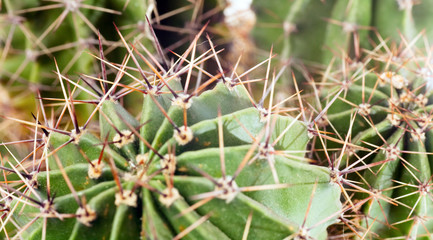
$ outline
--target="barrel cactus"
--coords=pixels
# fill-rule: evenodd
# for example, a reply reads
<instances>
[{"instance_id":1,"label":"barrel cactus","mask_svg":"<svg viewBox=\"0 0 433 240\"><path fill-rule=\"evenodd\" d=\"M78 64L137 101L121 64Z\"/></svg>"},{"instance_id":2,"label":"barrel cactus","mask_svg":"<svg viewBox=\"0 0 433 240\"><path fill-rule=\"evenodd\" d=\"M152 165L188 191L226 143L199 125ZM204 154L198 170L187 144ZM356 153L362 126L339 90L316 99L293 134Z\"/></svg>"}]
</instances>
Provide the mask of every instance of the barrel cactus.
<instances>
[{"instance_id":1,"label":"barrel cactus","mask_svg":"<svg viewBox=\"0 0 433 240\"><path fill-rule=\"evenodd\" d=\"M81 53L85 50L92 50L97 53L98 37L98 31L102 30L104 35L110 29L105 27L106 23L115 21L119 25L138 30L146 27L146 11L153 8L148 1L135 1L128 3L121 1L93 1L71 0L48 2L32 0L26 1L16 1L4 0L3 4L0 23L3 28L0 32L1 46L1 56L0 61L2 65L1 77L6 81L29 81L35 84L49 82L52 68L52 57L56 58L64 73L77 72L89 73L97 62L91 57ZM119 45L102 36L103 45L111 45L110 53ZM132 36L139 36L137 33Z\"/></svg>"},{"instance_id":2,"label":"barrel cactus","mask_svg":"<svg viewBox=\"0 0 433 240\"><path fill-rule=\"evenodd\" d=\"M6 0L0 3L0 88L8 88L8 95L14 100L11 106L20 111L35 112L36 102L34 96L39 91L45 96L58 97L58 83L54 78L52 62L55 57L63 74L90 73L99 66L97 60L84 52L91 52L98 55L98 46L99 42L108 47L104 53L113 60L121 61L121 55L118 49L123 44L116 42L115 33L112 26L112 22L116 22L121 29L127 34L127 38L134 37L136 41L140 41L145 45L151 45L147 35L148 25L145 18L153 8L151 1L119 1L105 0L101 1L85 0L71 0L51 1L29 0L20 1ZM14 137L0 134L0 138L4 141L15 141ZM78 107L77 112L86 112L90 108L83 108ZM101 38L97 39L99 31Z\"/></svg>"},{"instance_id":3,"label":"barrel cactus","mask_svg":"<svg viewBox=\"0 0 433 240\"><path fill-rule=\"evenodd\" d=\"M432 113L431 21L427 21L433 10L429 1L396 0L272 1L233 0L174 2L168 12L158 13L165 1L129 1L117 0L95 1L67 0L50 2L1 0L0 61L0 78L8 83L3 89L29 81L40 83L56 81L56 86L38 85L37 106L32 120L19 120L14 111L2 112L2 117L32 129L29 139L14 141L22 135L13 133L12 142L0 143L1 195L0 237L4 238L39 239L359 239L431 239L433 230L432 159ZM165 27L162 19L174 15L176 24L192 26L186 38L175 38L174 47L182 46L187 38L191 44L182 55L172 47L168 55L148 27L155 23L160 30L179 31L177 27ZM286 82L290 77L307 78L314 90L302 96L297 85ZM220 55L222 51L213 44L229 41L228 54ZM208 27L213 36L205 38L201 24L211 17ZM292 103L280 96L295 93L298 102ZM271 59L281 67L280 72L271 74ZM125 37L116 35L111 21L116 22ZM44 91L53 89L62 94L61 100ZM141 41L146 33L157 48L153 51L149 39ZM79 76L69 76L68 72L82 72ZM90 111L79 111L83 105ZM302 113L290 115L293 109ZM227 36L222 41L216 34ZM258 58L263 62L253 67ZM87 53L78 57L83 48Z\"/></svg>"},{"instance_id":4,"label":"barrel cactus","mask_svg":"<svg viewBox=\"0 0 433 240\"><path fill-rule=\"evenodd\" d=\"M322 129L321 134L310 127L311 135L315 135L319 144L314 145L319 149L326 147L332 171L337 175L342 186L346 186L347 198L347 207L357 215L346 222L359 238L431 239L433 230L432 209L433 205L432 178L432 147L431 104L433 103L431 81L431 51L427 44L422 48L416 47L428 42L426 36L420 34L413 40L402 39L403 44L399 46L392 42L380 41L374 51L367 51L367 56L359 61L345 61L334 71L329 68L320 88L324 103L321 107L323 115L317 117L314 123Z\"/></svg>"},{"instance_id":5,"label":"barrel cactus","mask_svg":"<svg viewBox=\"0 0 433 240\"><path fill-rule=\"evenodd\" d=\"M10 153L2 158L3 181L2 186L3 225L2 234L9 237L16 236L25 239L170 239L259 239L306 238L326 239L328 226L336 221L341 209L340 188L331 182L329 170L323 167L310 165L304 158L308 141L306 126L295 118L279 112L286 112L278 105L272 105L275 80L268 86L261 100L256 103L247 90L245 78L245 74L229 77L219 73L213 77L198 65L210 58L219 59L212 43L210 50L199 56L195 56L196 39L183 56L165 67L161 57L144 55L122 38L128 51L123 64L114 64L101 57L103 69L99 76L81 75L85 81L76 82L63 75L57 66L56 71L64 96L59 112L59 121L49 124L44 110L34 114L35 122L19 121L33 126L37 132L30 157L19 159L22 153ZM134 116L121 104L123 96L139 93L143 98L140 114ZM94 105L94 111L81 127L75 116L75 105L84 103ZM75 100L74 95L80 91L88 96L88 100ZM133 61L136 67L126 67L127 60ZM112 68L116 73L106 74L105 68ZM70 123L64 123L68 112L70 116ZM204 75L210 76L208 81L201 81ZM146 62L146 66L140 66L140 61ZM193 79L197 86L191 87Z\"/></svg>"},{"instance_id":6,"label":"barrel cactus","mask_svg":"<svg viewBox=\"0 0 433 240\"><path fill-rule=\"evenodd\" d=\"M361 54L359 47L370 47L370 38L376 35L375 31L379 32L384 39L390 38L394 41L400 41L400 33L410 40L423 30L430 40L433 36L433 29L430 19L433 10L431 1L397 0L385 0L381 1L367 0L340 0L326 1L304 0L284 1L286 0L264 1L238 0L240 1L220 0L222 8L230 9L229 13L234 13L230 19L226 16L226 22L235 17L252 20L242 21L238 19L228 24L235 46L238 41L246 38L242 34L247 30L251 30L248 34L254 44L244 44L244 51L254 51L255 56L267 56L266 51L272 44L283 62L290 61L299 69L303 64L315 66L322 64L326 66L333 56L340 56L343 51L359 58ZM229 26L236 23L245 25L237 27L238 31L234 33L235 28ZM251 17L250 11L254 11L255 17ZM252 22L254 27L249 26ZM235 6L238 12L234 11Z\"/></svg>"}]
</instances>

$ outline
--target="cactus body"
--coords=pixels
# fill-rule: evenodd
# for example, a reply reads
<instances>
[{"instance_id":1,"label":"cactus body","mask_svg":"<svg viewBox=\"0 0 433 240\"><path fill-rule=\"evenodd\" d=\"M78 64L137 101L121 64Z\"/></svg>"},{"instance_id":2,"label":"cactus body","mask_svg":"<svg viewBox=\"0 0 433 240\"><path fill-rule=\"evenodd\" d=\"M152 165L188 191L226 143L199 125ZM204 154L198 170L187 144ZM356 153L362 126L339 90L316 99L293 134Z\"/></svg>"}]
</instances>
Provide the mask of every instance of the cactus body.
<instances>
[{"instance_id":1,"label":"cactus body","mask_svg":"<svg viewBox=\"0 0 433 240\"><path fill-rule=\"evenodd\" d=\"M229 84L224 81L198 95L188 95L176 78L162 71L154 73L159 77L152 87L147 87L144 79L140 81L145 88L142 110L137 120L121 105L113 87L104 86L106 92L99 100L96 108L99 113L98 133L79 127L75 119L72 124L76 128L68 132L47 128L45 152L39 163L42 167L28 175L26 184L29 197L22 197L16 190L17 197L13 197L11 208L20 208L23 214L14 214L15 221L22 226L29 225L19 233L26 239L158 239L184 238L189 239L240 239L244 236L261 239L281 239L287 237L313 237L317 239L325 239L327 235L326 228L334 222L341 207L339 187L331 183L328 168L310 165L303 160L308 139L305 126L292 117L273 114L253 103L244 84ZM121 79L115 79L114 85L118 84ZM73 112L71 104L68 108Z\"/></svg>"},{"instance_id":2,"label":"cactus body","mask_svg":"<svg viewBox=\"0 0 433 240\"><path fill-rule=\"evenodd\" d=\"M97 1L70 0L51 2L33 0L29 1L15 1L5 0L1 9L0 20L0 35L0 65L1 63L0 76L2 82L6 82L10 85L17 82L28 85L37 86L52 84L53 58L55 58L64 73L91 73L98 63L94 58L85 52L91 52L97 56L98 32L101 31L103 35L101 40L104 45L111 47L109 53L111 58L120 61L120 56L113 50L122 45L111 40L111 36L115 33L112 22L116 22L119 26L127 28L130 33L136 33L141 31L141 35L133 34L138 41L146 34L144 28L148 9L153 9L147 1L133 1L126 5L124 1L111 0ZM40 88L40 90L52 90L49 89ZM103 36L107 36L106 40Z\"/></svg>"},{"instance_id":3,"label":"cactus body","mask_svg":"<svg viewBox=\"0 0 433 240\"><path fill-rule=\"evenodd\" d=\"M329 107L326 116L329 122L325 129L338 133L339 137L328 138L328 148L336 147L341 149L342 143L347 142L339 155L344 155L340 170L355 163L351 168L358 174L351 174L348 178L357 181L354 201L354 211L358 213L359 232L371 238L381 237L388 238L430 239L433 222L430 218L433 204L432 200L431 179L432 173L431 154L433 150L431 146L431 111L432 95L428 77L421 66L426 64L422 49L415 48L415 44L395 52L387 52L382 49L372 52L366 60L356 65L348 66L347 79L343 79L343 72L338 71L332 76L342 79L328 84L335 85L334 89L326 87L327 103L338 92L339 96ZM371 71L368 66L377 66ZM411 51L417 49L417 54Z\"/></svg>"}]
</instances>

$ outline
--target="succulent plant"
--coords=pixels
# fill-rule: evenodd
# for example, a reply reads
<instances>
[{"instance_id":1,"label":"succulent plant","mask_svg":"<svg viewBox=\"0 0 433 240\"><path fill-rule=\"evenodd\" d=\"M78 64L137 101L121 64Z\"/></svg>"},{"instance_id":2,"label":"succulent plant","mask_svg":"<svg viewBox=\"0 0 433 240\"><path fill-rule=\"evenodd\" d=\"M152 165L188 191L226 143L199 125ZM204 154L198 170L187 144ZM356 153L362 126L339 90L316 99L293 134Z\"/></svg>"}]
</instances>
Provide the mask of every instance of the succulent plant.
<instances>
[{"instance_id":1,"label":"succulent plant","mask_svg":"<svg viewBox=\"0 0 433 240\"><path fill-rule=\"evenodd\" d=\"M331 170L339 179L340 186L345 186L347 205L356 216L345 223L350 224L359 238L432 239L433 225L432 214L433 210L432 171L432 120L431 56L431 52L426 35L419 34L412 42L402 37L401 46L383 41L372 51L366 51L367 56L355 64L345 60L337 70L329 70L319 88L324 99L323 115L317 117L316 123L326 132L332 132L332 134L315 132L321 140L316 145L317 149L325 147L328 158ZM425 48L419 48L418 41L425 43Z\"/></svg>"},{"instance_id":2,"label":"succulent plant","mask_svg":"<svg viewBox=\"0 0 433 240\"><path fill-rule=\"evenodd\" d=\"M63 74L71 74L82 73L89 74L98 68L98 61L85 52L98 53L98 45L100 41L104 46L109 46L104 53L113 60L121 61L121 56L118 49L123 44L110 40L115 33L111 23L115 22L125 33L127 38L134 36L136 41L140 41L145 45L151 45L147 35L148 25L146 21L146 15L150 15L148 10L152 11L153 5L148 1L127 1L105 0L101 1L85 0L70 0L48 1L33 0L19 1L4 0L0 7L0 87L8 90L8 94L13 101L11 109L18 111L35 112L36 102L34 96L41 92L44 97L59 97L58 84L53 73L53 59L56 59ZM4 141L10 141L17 140L12 136L5 136L0 133L0 138ZM11 124L0 120L0 125L7 126ZM77 107L77 112L88 110ZM99 30L102 35L98 40Z\"/></svg>"},{"instance_id":3,"label":"succulent plant","mask_svg":"<svg viewBox=\"0 0 433 240\"><path fill-rule=\"evenodd\" d=\"M92 48L97 52L98 39L97 35L100 28L104 35L107 28L103 26L114 21L121 26L132 25L139 29L140 22L145 25L146 11L152 7L145 1L135 1L127 4L123 1L91 1L75 0L55 1L51 3L40 1L15 1L5 0L2 12L1 25L3 26L1 32L2 45L1 58L2 70L1 75L4 80L10 82L18 80L36 83L48 83L48 79L51 79L52 64L52 57L56 58L64 73L74 72L89 73L96 62L93 58L86 54L82 55L83 51ZM110 53L116 45L102 37L104 45L111 45Z\"/></svg>"},{"instance_id":4,"label":"succulent plant","mask_svg":"<svg viewBox=\"0 0 433 240\"><path fill-rule=\"evenodd\" d=\"M45 118L44 106L35 116L35 122L19 121L34 127L37 138L31 141L32 151L26 158L11 152L2 158L3 179L2 188L2 233L9 237L15 236L27 239L156 239L239 239L243 238L268 239L296 238L301 239L326 239L327 227L335 221L341 208L339 187L331 182L329 170L323 167L310 165L304 157L308 138L305 125L287 114L281 104L272 105L276 75L268 86L269 70L265 77L264 96L256 104L246 87L256 81L242 80L248 74L225 76L223 72L213 76L198 66L211 57L219 62L217 53L209 37L210 50L196 57L197 36L185 53L170 65L164 66L162 57L142 54L120 35L128 51L123 64L114 64L101 57L102 71L99 78L83 75L88 83L88 87L63 76L56 63L56 72L64 95L58 121L49 123ZM123 96L137 94L143 96L142 111L138 116L131 115L121 104ZM74 108L78 103L87 103L95 106L86 123L79 127ZM73 95L80 91L91 99L75 100ZM130 58L136 67L127 69L127 62ZM113 69L116 73L106 74L106 67ZM64 122L67 111L70 116L70 123ZM209 80L202 82L203 75L207 75ZM197 83L195 88L191 87L193 80ZM140 67L140 60L147 66Z\"/></svg>"},{"instance_id":5,"label":"succulent plant","mask_svg":"<svg viewBox=\"0 0 433 240\"><path fill-rule=\"evenodd\" d=\"M284 63L290 59L298 69L305 64L316 66L318 64L328 65L333 56L341 57L341 52L348 53L360 59L359 46L371 48L370 44L370 38L375 38L377 32L385 39L389 38L399 42L401 33L407 40L415 37L419 32L424 31L428 39L432 39L433 29L430 19L433 9L430 1L397 0L374 1L370 0L347 0L325 1L301 0L287 1L283 0L271 1L239 1L235 4L228 1L220 1L224 8L234 8L229 5L246 5L239 2L249 2L251 10L255 12L255 25L249 34L254 44L244 45L250 51L254 51L255 56L267 56L267 49L272 45ZM239 10L236 16L242 16L249 10ZM235 42L240 39L239 34L232 34ZM249 29L245 24L239 29Z\"/></svg>"},{"instance_id":6,"label":"succulent plant","mask_svg":"<svg viewBox=\"0 0 433 240\"><path fill-rule=\"evenodd\" d=\"M0 238L11 239L359 239L433 239L432 129L433 77L431 42L433 31L429 19L433 12L432 2L407 0L263 1L242 0L190 1L57 0L52 2L0 0L0 104L1 114L0 141ZM26 116L16 109L30 106L29 95L34 93L37 104ZM175 31L179 35L175 38L157 31ZM165 45L161 45L156 36L163 36ZM16 124L24 125L24 131L17 131ZM303 89L307 83L312 89Z\"/></svg>"}]
</instances>

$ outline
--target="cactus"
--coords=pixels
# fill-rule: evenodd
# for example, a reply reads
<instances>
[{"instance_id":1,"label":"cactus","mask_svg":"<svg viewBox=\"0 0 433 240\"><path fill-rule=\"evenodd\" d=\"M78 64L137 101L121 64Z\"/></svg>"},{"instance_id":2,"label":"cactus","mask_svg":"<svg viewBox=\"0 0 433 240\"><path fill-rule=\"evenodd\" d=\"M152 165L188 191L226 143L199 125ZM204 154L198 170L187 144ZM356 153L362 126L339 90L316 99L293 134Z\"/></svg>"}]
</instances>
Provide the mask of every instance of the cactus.
<instances>
[{"instance_id":1,"label":"cactus","mask_svg":"<svg viewBox=\"0 0 433 240\"><path fill-rule=\"evenodd\" d=\"M53 72L53 57L57 60L63 74L76 73L90 74L98 66L98 62L86 52L98 53L98 46L99 40L105 46L111 46L105 52L112 60L121 61L117 48L123 45L110 39L115 33L111 23L116 22L130 36L136 36L136 41L140 40L145 45L150 45L149 40L144 37L147 33L146 14L154 8L147 0L129 2L113 0L96 1L92 0L70 0L52 1L28 0L24 1L4 0L0 10L0 83L6 88L13 99L19 94L19 99L24 100L25 104L14 103L19 110L35 112L34 106L36 106L33 95L40 91L45 97L49 91L49 97L58 97L58 89ZM1 140L10 141L14 139L5 136L0 136ZM78 107L77 112L89 110ZM102 34L102 38L98 39L99 30ZM23 99L24 92L28 93L27 97ZM31 90L22 92L22 88Z\"/></svg>"},{"instance_id":2,"label":"cactus","mask_svg":"<svg viewBox=\"0 0 433 240\"><path fill-rule=\"evenodd\" d=\"M98 28L105 32L106 27L102 27L108 22L116 21L120 26L133 24L137 25L140 21L145 22L145 14L149 4L145 1L132 2L126 6L123 1L86 1L72 0L47 3L36 1L13 1L5 0L2 12L2 40L3 44L1 53L2 77L11 82L18 80L26 80L36 83L47 83L52 69L52 57L56 58L64 73L75 72L89 73L94 62L93 58L87 55L80 56L82 51L98 44ZM110 41L103 38L103 43L113 45Z\"/></svg>"},{"instance_id":3,"label":"cactus","mask_svg":"<svg viewBox=\"0 0 433 240\"><path fill-rule=\"evenodd\" d=\"M21 158L11 152L3 163L2 204L3 208L3 234L28 239L147 239L239 239L248 237L256 239L308 238L325 239L327 235L326 228L336 220L341 208L339 187L331 182L328 168L308 164L304 158L308 138L305 125L286 114L280 116L279 104L272 105L276 78L266 87L262 99L256 104L245 86L255 83L235 78L220 74L213 76L201 69L198 64L210 58L219 61L217 52L208 38L211 49L202 55L195 57L198 36L184 55L167 68L137 50L120 35L128 52L125 59L132 59L135 65L134 69L126 69L126 62L116 65L101 58L102 73L99 78L83 75L91 87L87 88L63 75L56 63L56 73L64 95L64 100L57 123L49 123L43 110L36 115L35 123L20 121L33 126L40 135L31 144L34 148L29 156ZM122 97L132 94L143 95L142 110L138 117L131 115L121 104ZM83 101L95 105L94 110L84 125L80 127L75 114L75 105ZM74 91L86 92L89 100L74 100ZM59 124L63 123L67 111L71 122L61 129ZM105 74L104 69L108 66L116 70L116 74ZM209 80L200 83L203 74L209 75ZM139 60L146 62L146 67L140 66ZM193 79L197 82L196 88L191 87ZM7 231L11 224L16 230ZM215 87L205 90L216 82ZM98 115L99 121L92 120ZM142 78L134 77L138 73ZM269 101L269 107L263 105Z\"/></svg>"},{"instance_id":4,"label":"cactus","mask_svg":"<svg viewBox=\"0 0 433 240\"><path fill-rule=\"evenodd\" d=\"M1 0L0 58L3 98L0 137L9 141L0 143L1 237L29 239L286 239L433 239L432 145L431 114L433 101L430 40L433 32L428 19L432 9L430 1L362 0L315 1L309 0L279 1L237 1L231 0L178 2L165 6L163 1L69 1L49 2ZM22 83L38 95L32 120L18 120L26 117L10 107L23 105L11 86L21 89ZM149 24L161 30L179 31L178 26L193 26L166 49L161 46ZM6 130L12 121L32 130L29 138L23 140L22 134ZM291 76L309 83L313 90L301 95L296 80L292 86L286 81ZM171 46L182 46L187 38L190 44L183 54L178 54ZM213 35L203 38L202 24L212 16L207 29ZM230 45L225 54L216 46L228 40ZM163 19L174 15L172 26L166 27ZM111 26L113 20L119 25L118 36ZM62 99L54 98L51 89L61 94ZM279 72L271 71L273 64L278 64ZM298 102L290 102L292 96L297 96ZM302 112L292 116L292 109ZM83 49L89 53L78 57ZM83 73L78 77L67 73ZM312 81L319 75L322 81ZM28 96L23 102L28 108ZM152 40L156 50L149 47Z\"/></svg>"},{"instance_id":5,"label":"cactus","mask_svg":"<svg viewBox=\"0 0 433 240\"><path fill-rule=\"evenodd\" d=\"M326 156L331 163L330 167L339 178L340 186L346 186L347 206L357 215L350 220L346 220L347 225L351 220L352 229L359 238L432 239L433 221L431 215L433 211L432 173L431 120L432 98L430 57L431 53L429 47L419 48L420 42L427 42L427 36L420 34L412 41L403 38L404 45L398 48L392 43L381 41L374 51L366 51L368 56L353 65L350 60L342 62L342 67L328 71L320 88L326 106L322 106L324 114L317 117L316 125L323 127L321 134L310 126L310 131L318 136L316 149L328 149ZM327 134L322 132L333 132L333 134Z\"/></svg>"},{"instance_id":6,"label":"cactus","mask_svg":"<svg viewBox=\"0 0 433 240\"><path fill-rule=\"evenodd\" d=\"M342 52L349 53L357 59L361 57L360 47L370 48L370 38L376 38L378 32L385 39L389 38L399 42L401 33L406 39L413 39L419 32L424 31L428 39L432 39L433 29L430 19L432 12L431 1L416 1L386 0L382 1L362 0L346 0L324 1L302 0L287 1L283 0L269 1L230 1L219 1L223 9L230 9L232 5L247 5L236 2L250 2L250 10L255 12L255 25L247 35L254 44L244 44L244 52L253 51L255 56L267 57L266 50L272 45L285 65L289 59L298 70L301 64L306 64L314 67L318 64L327 65L334 56L341 57ZM235 32L231 31L235 51L241 51L238 43L242 30ZM244 16L249 11L244 9L233 15L238 16ZM237 28L244 30L250 28L245 25ZM243 22L232 20L232 23Z\"/></svg>"}]
</instances>

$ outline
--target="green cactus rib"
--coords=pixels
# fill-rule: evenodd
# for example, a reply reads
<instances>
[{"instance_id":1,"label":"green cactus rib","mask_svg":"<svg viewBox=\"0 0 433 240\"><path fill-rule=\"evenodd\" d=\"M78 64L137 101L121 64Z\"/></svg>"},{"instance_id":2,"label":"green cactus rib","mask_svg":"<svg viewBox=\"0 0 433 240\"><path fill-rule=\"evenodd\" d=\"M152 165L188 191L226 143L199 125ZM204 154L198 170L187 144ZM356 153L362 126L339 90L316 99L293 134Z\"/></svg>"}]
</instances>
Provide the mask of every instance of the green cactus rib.
<instances>
[{"instance_id":1,"label":"green cactus rib","mask_svg":"<svg viewBox=\"0 0 433 240\"><path fill-rule=\"evenodd\" d=\"M372 1L355 0L357 1L337 1L334 5L329 19L326 19L329 23L326 28L325 40L323 46L329 50L324 52L321 60L324 64L330 62L333 57L341 55L341 50L347 51L347 54L355 55L359 58L360 52L354 52L359 50L360 47L368 47L366 39L369 37L371 28L370 26L372 18L374 14L372 10ZM354 41L358 41L358 46L355 45Z\"/></svg>"},{"instance_id":2,"label":"green cactus rib","mask_svg":"<svg viewBox=\"0 0 433 240\"><path fill-rule=\"evenodd\" d=\"M273 1L253 1L251 8L255 10L257 19L256 25L251 34L258 48L267 49L273 46L274 50L280 54L283 61L290 59L301 60L307 63L328 65L335 56L338 60L343 55L355 56L358 61L362 54L361 48L371 49L370 40L377 39L377 33L384 39L400 42L402 35L407 39L413 39L422 31L428 39L432 39L433 29L430 19L433 9L431 1L415 1L385 0L381 1L361 0L345 0L323 1L299 0L292 1L277 0Z\"/></svg>"},{"instance_id":3,"label":"green cactus rib","mask_svg":"<svg viewBox=\"0 0 433 240\"><path fill-rule=\"evenodd\" d=\"M276 52L281 53L281 58L286 59L293 58L314 62L320 62L326 33L326 27L328 23L323 19L330 18L334 1L326 1L326 3L318 1L300 0L294 1L253 1L253 7L257 12L257 27L253 30L252 35L259 47L268 48L273 45Z\"/></svg>"},{"instance_id":4,"label":"green cactus rib","mask_svg":"<svg viewBox=\"0 0 433 240\"><path fill-rule=\"evenodd\" d=\"M21 234L25 239L40 239L43 235L47 239L156 239L170 239L180 234L191 225L195 227L185 235L184 239L241 239L249 215L253 216L249 230L249 238L280 239L290 236L308 236L324 240L327 235L326 228L335 221L341 208L339 187L330 182L329 169L311 165L299 160L303 158L308 140L305 125L287 116L271 115L272 124L267 124L258 109L252 107L245 86L239 85L230 90L224 83L218 83L213 89L191 98L192 104L187 111L187 122L195 137L185 145L178 144L173 135L175 130L168 117L181 129L183 126L183 109L170 103L172 93L154 97L165 111L168 118L149 101L150 96L145 97L142 115L142 125L115 100L105 100L100 109L100 139L86 130L68 135L51 131L49 137L50 149L47 164L48 171L42 171L35 175L40 202L46 203L47 196L54 196L53 205L45 205L44 211L30 204L24 206L23 214L15 217L20 224L25 225L39 214L49 214L45 221L42 215ZM121 147L114 141L116 133L132 129L150 144L143 147L139 145L138 137ZM229 178L236 176L232 184L238 185L233 196L223 196L216 188L215 181ZM267 153L264 159L257 147L262 140L264 128L269 130L269 142L278 153ZM103 148L102 160L105 164L98 178L91 178L88 172L91 167L88 162L99 158ZM166 156L174 153L176 162L170 176L160 156ZM118 195L133 189L134 199L130 202L126 201L118 203ZM147 171L144 176L140 172L146 165L136 159L147 153ZM86 214L97 217L86 221L85 214L78 215L79 209L87 209ZM167 190L179 192L179 197L170 199ZM274 173L271 166L275 167L279 184L275 183ZM225 161L223 172L220 159L223 155ZM179 83L174 81L170 83L174 89ZM224 140L224 148L220 148L220 138ZM207 201L198 207L191 207L202 201ZM253 161L249 165L244 159Z\"/></svg>"},{"instance_id":5,"label":"green cactus rib","mask_svg":"<svg viewBox=\"0 0 433 240\"><path fill-rule=\"evenodd\" d=\"M387 14L376 14L373 21L378 31L385 39L390 37L395 40L400 40L399 32L404 35L405 38L410 39L414 39L419 32L424 31L426 35L430 40L433 35L431 24L429 20L431 15L433 12L433 3L430 1L423 1L417 3L413 1L400 1L387 0L383 1L374 1L374 5L373 8L375 12L380 13L386 10Z\"/></svg>"},{"instance_id":6,"label":"green cactus rib","mask_svg":"<svg viewBox=\"0 0 433 240\"><path fill-rule=\"evenodd\" d=\"M432 150L431 139L432 135L431 124L432 94L431 89L427 87L429 79L421 73L415 56L403 56L405 64L391 60L381 72L382 63L380 58L372 60L377 67L374 73L367 69L368 64L362 64L348 68L350 79L338 83L334 88L324 89L323 94L339 92L339 96L334 102L330 102L331 97L327 97L330 106L326 115L327 123L321 125L326 129L337 133L344 139L337 141L337 137L328 138L327 148L341 148L341 142L348 142L341 155L345 155L340 166L348 166L362 159L363 166L357 165L353 167L358 174L351 174L348 179L357 181L356 196L351 200L364 206L357 208L359 225L357 225L360 236L364 234L373 238L397 238L430 239L433 228L431 217L433 203L431 186L432 176Z\"/></svg>"}]
</instances>

